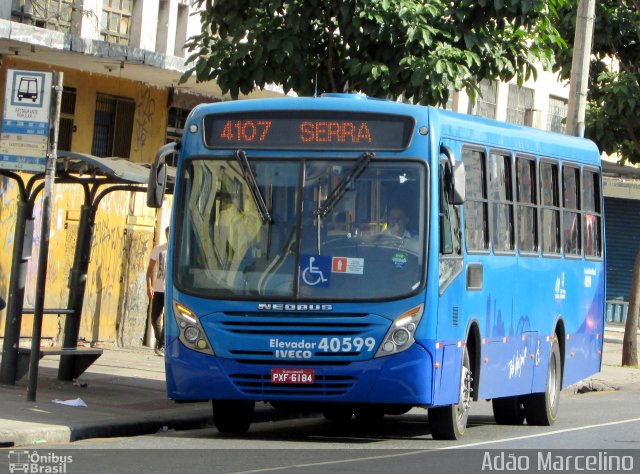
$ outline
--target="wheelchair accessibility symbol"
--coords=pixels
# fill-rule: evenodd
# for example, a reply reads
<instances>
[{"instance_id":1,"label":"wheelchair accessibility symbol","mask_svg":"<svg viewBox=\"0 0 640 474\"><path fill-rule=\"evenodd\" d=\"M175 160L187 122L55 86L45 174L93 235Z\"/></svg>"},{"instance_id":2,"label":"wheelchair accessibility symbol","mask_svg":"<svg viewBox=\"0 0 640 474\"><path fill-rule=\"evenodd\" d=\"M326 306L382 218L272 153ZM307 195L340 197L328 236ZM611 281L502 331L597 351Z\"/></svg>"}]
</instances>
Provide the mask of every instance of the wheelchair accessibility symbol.
<instances>
[{"instance_id":1,"label":"wheelchair accessibility symbol","mask_svg":"<svg viewBox=\"0 0 640 474\"><path fill-rule=\"evenodd\" d=\"M318 287L329 287L330 281L332 257L327 256L309 255L302 255L300 263L300 272L302 283L309 286Z\"/></svg>"}]
</instances>

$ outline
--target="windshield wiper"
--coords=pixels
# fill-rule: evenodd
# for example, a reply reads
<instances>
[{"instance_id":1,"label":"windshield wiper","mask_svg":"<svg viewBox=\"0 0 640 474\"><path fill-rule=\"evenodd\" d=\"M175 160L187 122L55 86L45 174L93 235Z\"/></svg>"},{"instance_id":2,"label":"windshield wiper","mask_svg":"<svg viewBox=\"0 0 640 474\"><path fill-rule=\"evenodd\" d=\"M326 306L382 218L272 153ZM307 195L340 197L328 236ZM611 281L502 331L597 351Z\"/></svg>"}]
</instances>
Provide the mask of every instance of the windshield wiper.
<instances>
[{"instance_id":1,"label":"windshield wiper","mask_svg":"<svg viewBox=\"0 0 640 474\"><path fill-rule=\"evenodd\" d=\"M244 179L250 190L252 196L260 217L263 222L273 222L264 199L257 183L245 152L239 148L235 153L235 157L241 167Z\"/></svg>"},{"instance_id":2,"label":"windshield wiper","mask_svg":"<svg viewBox=\"0 0 640 474\"><path fill-rule=\"evenodd\" d=\"M327 216L342 197L346 191L347 187L359 177L365 170L375 155L373 152L364 152L359 158L354 165L346 179L339 184L326 199L323 205L314 212L316 216L323 217Z\"/></svg>"}]
</instances>

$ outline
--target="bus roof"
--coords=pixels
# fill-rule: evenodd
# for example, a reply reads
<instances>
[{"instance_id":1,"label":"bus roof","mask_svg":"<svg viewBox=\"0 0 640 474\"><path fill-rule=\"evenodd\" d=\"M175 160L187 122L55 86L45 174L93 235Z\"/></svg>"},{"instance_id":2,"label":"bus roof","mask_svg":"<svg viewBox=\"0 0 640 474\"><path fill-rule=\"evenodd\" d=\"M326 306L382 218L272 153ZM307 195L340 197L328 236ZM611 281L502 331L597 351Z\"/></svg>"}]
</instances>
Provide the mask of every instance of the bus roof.
<instances>
[{"instance_id":1,"label":"bus roof","mask_svg":"<svg viewBox=\"0 0 640 474\"><path fill-rule=\"evenodd\" d=\"M344 110L374 113L394 114L413 117L417 123L417 128L428 123L431 133L436 129L441 138L454 139L466 143L519 152L525 152L543 157L568 159L576 162L600 166L600 156L596 145L590 140L484 118L472 115L453 112L429 106L418 106L364 96L357 94L337 94L324 94L319 97L290 97L241 100L199 105L192 112L190 121L200 122L204 116L214 113L237 113L262 110Z\"/></svg>"}]
</instances>

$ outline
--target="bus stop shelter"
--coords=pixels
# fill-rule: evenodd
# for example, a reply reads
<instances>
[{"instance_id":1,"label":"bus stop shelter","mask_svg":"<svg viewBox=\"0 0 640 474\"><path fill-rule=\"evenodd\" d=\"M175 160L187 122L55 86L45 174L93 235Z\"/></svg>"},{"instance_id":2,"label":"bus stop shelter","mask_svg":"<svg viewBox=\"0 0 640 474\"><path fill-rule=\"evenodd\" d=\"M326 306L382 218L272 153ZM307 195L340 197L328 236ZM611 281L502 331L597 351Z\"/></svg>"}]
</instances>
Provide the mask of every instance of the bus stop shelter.
<instances>
[{"instance_id":1,"label":"bus stop shelter","mask_svg":"<svg viewBox=\"0 0 640 474\"><path fill-rule=\"evenodd\" d=\"M66 308L44 308L44 315L50 314L65 315L62 347L39 348L38 360L46 355L60 355L58 380L72 380L80 376L102 353L102 349L77 347L89 264L91 256L91 245L96 216L100 203L108 194L116 191L137 192L146 192L149 175L149 165L133 163L127 160L118 158L103 158L90 155L59 151L56 163L55 183L74 184L82 188L84 198L80 208L80 216L72 266L68 281L69 292ZM28 372L37 374L37 370L30 370L31 348L20 347L20 334L23 314L33 314L34 308L24 308L24 301L27 267L31 254L35 218L33 214L35 202L44 188L44 173L28 175L7 170L0 170L0 175L16 181L19 192L6 313L6 319L0 371L0 383L13 385ZM169 173L168 192L172 192L174 177ZM31 347L41 347L38 339Z\"/></svg>"}]
</instances>

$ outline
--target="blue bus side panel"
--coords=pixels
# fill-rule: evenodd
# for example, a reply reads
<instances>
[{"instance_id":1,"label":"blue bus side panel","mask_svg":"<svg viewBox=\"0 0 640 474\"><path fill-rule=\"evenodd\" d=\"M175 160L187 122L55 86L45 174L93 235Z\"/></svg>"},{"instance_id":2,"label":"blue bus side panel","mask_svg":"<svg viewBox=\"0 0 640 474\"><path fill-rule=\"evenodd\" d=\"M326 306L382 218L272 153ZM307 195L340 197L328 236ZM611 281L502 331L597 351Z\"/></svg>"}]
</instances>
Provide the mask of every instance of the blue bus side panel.
<instances>
[{"instance_id":1,"label":"blue bus side panel","mask_svg":"<svg viewBox=\"0 0 640 474\"><path fill-rule=\"evenodd\" d=\"M565 314L572 312L574 316L565 318L566 327L565 346L565 369L563 375L563 388L598 372L600 368L604 328L604 288L605 270L601 262L583 262L571 275L573 279L567 287L567 291L576 291L577 295L567 295L564 305Z\"/></svg>"},{"instance_id":2,"label":"blue bus side panel","mask_svg":"<svg viewBox=\"0 0 640 474\"><path fill-rule=\"evenodd\" d=\"M436 389L434 396L434 405L444 405L458 403L460 390L460 372L462 365L462 349L455 344L450 344L445 346L437 352L442 353L442 360L441 367L437 372L440 382Z\"/></svg>"},{"instance_id":3,"label":"blue bus side panel","mask_svg":"<svg viewBox=\"0 0 640 474\"><path fill-rule=\"evenodd\" d=\"M604 288L603 263L563 259L541 259L537 257L519 257L520 269L511 268L508 272L494 266L498 257L471 256L467 260L484 264L484 285L482 291L468 292L464 311L480 321L482 343L481 374L479 396L487 399L545 390L550 348L557 322L564 324L566 336L560 343L565 349L563 387L568 386L598 372L600 367L603 328ZM516 258L503 256L501 262Z\"/></svg>"}]
</instances>

